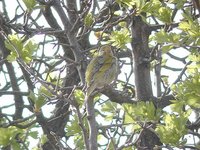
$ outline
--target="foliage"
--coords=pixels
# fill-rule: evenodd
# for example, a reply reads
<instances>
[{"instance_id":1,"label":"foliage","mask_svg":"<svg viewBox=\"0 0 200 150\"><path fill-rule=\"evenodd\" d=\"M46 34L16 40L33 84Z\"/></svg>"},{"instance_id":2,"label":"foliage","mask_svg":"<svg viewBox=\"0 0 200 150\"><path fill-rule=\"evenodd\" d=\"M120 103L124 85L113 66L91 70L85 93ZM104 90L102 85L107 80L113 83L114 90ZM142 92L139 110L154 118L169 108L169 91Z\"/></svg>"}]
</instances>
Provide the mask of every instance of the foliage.
<instances>
[{"instance_id":1,"label":"foliage","mask_svg":"<svg viewBox=\"0 0 200 150\"><path fill-rule=\"evenodd\" d=\"M4 150L11 149L31 149L35 150L62 149L108 149L112 150L117 149L129 150L144 147L148 149L195 149L199 147L200 136L198 131L200 126L199 122L200 94L200 27L199 23L200 15L200 3L196 0L170 0L166 1L154 0L126 0L104 1L74 1L68 0L64 1L54 0L50 1L40 0L13 0L11 6L7 0L0 0L2 8L0 15L0 81L0 149ZM85 96L85 71L91 59L97 54L101 46L106 44L111 45L113 52L119 63L119 75L115 82L100 88L98 84L89 97ZM97 65L101 66L103 62L108 63L100 56ZM102 71L101 67L94 71ZM95 148L88 148L91 144ZM110 76L106 74L102 78ZM189 135L195 137L189 139ZM86 101L87 97L91 101Z\"/></svg>"},{"instance_id":2,"label":"foliage","mask_svg":"<svg viewBox=\"0 0 200 150\"><path fill-rule=\"evenodd\" d=\"M46 98L51 96L53 94L51 93L47 90L47 89L42 86L41 87L38 92L39 92L37 97L31 90L29 97L33 102L34 104L34 110L35 112L39 112L41 111L41 107L45 105L47 102L46 103Z\"/></svg>"},{"instance_id":3,"label":"foliage","mask_svg":"<svg viewBox=\"0 0 200 150\"><path fill-rule=\"evenodd\" d=\"M94 21L93 16L91 13L89 13L85 16L84 20L84 24L88 27L90 27Z\"/></svg>"},{"instance_id":4,"label":"foliage","mask_svg":"<svg viewBox=\"0 0 200 150\"><path fill-rule=\"evenodd\" d=\"M9 128L0 128L1 135L0 140L1 138L0 143L1 146L6 146L10 144L14 147L18 149L20 148L18 143L14 140L16 135L19 134L20 134L21 131L15 128L16 127L11 127Z\"/></svg>"},{"instance_id":5,"label":"foliage","mask_svg":"<svg viewBox=\"0 0 200 150\"><path fill-rule=\"evenodd\" d=\"M23 1L26 6L28 10L32 10L36 4L36 1L34 0L23 0Z\"/></svg>"},{"instance_id":6,"label":"foliage","mask_svg":"<svg viewBox=\"0 0 200 150\"><path fill-rule=\"evenodd\" d=\"M37 47L36 43L35 45L31 40L29 40L24 43L23 44L23 39L19 37L16 35L10 35L9 34L7 42L6 40L5 43L6 48L8 48L11 52L9 56L8 54L7 60L10 62L14 61L18 58L24 59L22 60L27 63L28 63L32 60L32 56L35 51L36 51Z\"/></svg>"},{"instance_id":7,"label":"foliage","mask_svg":"<svg viewBox=\"0 0 200 150\"><path fill-rule=\"evenodd\" d=\"M85 98L84 94L82 90L76 90L74 91L74 95L76 102L80 105L82 105L84 102L84 98Z\"/></svg>"},{"instance_id":8,"label":"foliage","mask_svg":"<svg viewBox=\"0 0 200 150\"><path fill-rule=\"evenodd\" d=\"M70 124L66 126L66 130L69 131L66 135L69 137L73 137L73 141L76 146L77 149L84 149L85 147L83 141L83 136L81 136L82 134L81 129L78 123L79 122L78 120L78 116L74 116L73 119L72 118ZM84 125L86 125L86 121L85 119Z\"/></svg>"},{"instance_id":9,"label":"foliage","mask_svg":"<svg viewBox=\"0 0 200 150\"><path fill-rule=\"evenodd\" d=\"M113 31L110 36L110 40L109 40L112 44L114 46L118 48L122 48L122 49L126 47L126 43L127 44L131 42L130 34L128 30L129 29L123 28L125 29L121 29L120 31Z\"/></svg>"},{"instance_id":10,"label":"foliage","mask_svg":"<svg viewBox=\"0 0 200 150\"><path fill-rule=\"evenodd\" d=\"M160 124L157 127L155 131L157 132L160 138L163 143L168 144L175 146L178 146L186 143L185 139L184 139L180 141L181 138L187 133L186 124L188 120L190 113L187 113L189 112L178 115L172 114L165 114L163 118L163 121L164 125Z\"/></svg>"},{"instance_id":11,"label":"foliage","mask_svg":"<svg viewBox=\"0 0 200 150\"><path fill-rule=\"evenodd\" d=\"M24 146L20 145L21 141L23 141L27 140L27 137L29 136L35 139L39 138L38 137L38 132L36 131L29 131L29 129L25 130L26 129L21 129L14 126L11 126L7 128L0 128L1 135L0 136L0 148L5 147L10 145L12 149L19 150L23 148L23 147ZM30 143L27 141L26 144Z\"/></svg>"},{"instance_id":12,"label":"foliage","mask_svg":"<svg viewBox=\"0 0 200 150\"><path fill-rule=\"evenodd\" d=\"M160 44L163 44L162 48L162 52L165 53L169 52L172 48L177 47L179 47L182 43L180 41L181 36L179 34L171 32L170 33L166 32L165 32L162 28L159 32L155 33L156 34L152 37L154 41Z\"/></svg>"},{"instance_id":13,"label":"foliage","mask_svg":"<svg viewBox=\"0 0 200 150\"><path fill-rule=\"evenodd\" d=\"M177 111L178 112L180 112L183 106L186 105L187 105L193 108L200 108L199 101L199 99L200 93L198 89L200 88L200 76L199 72L197 72L192 76L188 78L188 79L183 82L180 83L175 86L174 87L174 91L178 92L176 96L179 101L173 101L173 109Z\"/></svg>"},{"instance_id":14,"label":"foliage","mask_svg":"<svg viewBox=\"0 0 200 150\"><path fill-rule=\"evenodd\" d=\"M129 105L125 104L124 107L123 107L126 114L125 117L125 123L130 123L139 122L137 121L142 122L157 122L161 114L160 110L156 110L156 109L153 103L151 102L146 102L148 103L142 102L140 102L134 105Z\"/></svg>"}]
</instances>

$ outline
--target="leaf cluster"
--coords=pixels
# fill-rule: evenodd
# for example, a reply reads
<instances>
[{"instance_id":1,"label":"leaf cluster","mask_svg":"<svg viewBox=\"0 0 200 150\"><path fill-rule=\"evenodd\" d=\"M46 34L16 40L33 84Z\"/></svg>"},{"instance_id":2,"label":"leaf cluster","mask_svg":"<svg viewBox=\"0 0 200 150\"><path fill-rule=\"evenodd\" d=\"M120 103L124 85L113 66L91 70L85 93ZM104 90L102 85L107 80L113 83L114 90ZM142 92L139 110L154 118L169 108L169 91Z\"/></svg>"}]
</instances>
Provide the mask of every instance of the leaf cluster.
<instances>
[{"instance_id":1,"label":"leaf cluster","mask_svg":"<svg viewBox=\"0 0 200 150\"><path fill-rule=\"evenodd\" d=\"M158 124L155 130L156 132L159 136L161 140L161 142L166 143L164 144L169 144L173 146L178 146L182 144L186 143L185 139L181 140L182 136L183 138L186 133L187 133L186 124L188 120L188 116L190 115L190 111L186 112L179 115L171 114L165 114L162 121L163 121L163 124Z\"/></svg>"},{"instance_id":2,"label":"leaf cluster","mask_svg":"<svg viewBox=\"0 0 200 150\"><path fill-rule=\"evenodd\" d=\"M11 62L15 61L17 58L21 58L24 62L29 63L30 63L30 62L33 58L33 54L37 49L37 44L36 44L30 39L24 43L23 38L21 38L17 35L13 34L14 35L8 35L8 39L5 42L5 44L6 48L10 50L11 51L7 58L8 61Z\"/></svg>"}]
</instances>

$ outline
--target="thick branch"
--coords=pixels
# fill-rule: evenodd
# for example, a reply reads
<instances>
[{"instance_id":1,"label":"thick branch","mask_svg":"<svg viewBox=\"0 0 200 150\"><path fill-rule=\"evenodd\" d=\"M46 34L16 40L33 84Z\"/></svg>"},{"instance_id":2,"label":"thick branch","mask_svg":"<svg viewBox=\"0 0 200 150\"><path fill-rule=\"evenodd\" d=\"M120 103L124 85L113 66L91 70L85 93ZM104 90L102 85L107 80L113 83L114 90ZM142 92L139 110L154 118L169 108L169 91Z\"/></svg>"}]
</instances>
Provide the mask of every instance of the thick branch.
<instances>
[{"instance_id":1,"label":"thick branch","mask_svg":"<svg viewBox=\"0 0 200 150\"><path fill-rule=\"evenodd\" d=\"M132 28L131 26L133 40L132 41L132 46L133 52L132 52L134 59L133 57L134 65L135 80L136 94L136 99L140 100L149 101L153 94L152 91L151 79L150 74L150 63L149 59L150 57L150 53L148 45L148 40L150 32L149 31L149 27L143 22L141 17L137 16L133 18L133 23Z\"/></svg>"},{"instance_id":2,"label":"thick branch","mask_svg":"<svg viewBox=\"0 0 200 150\"><path fill-rule=\"evenodd\" d=\"M133 40L132 41L132 45L133 53L132 51L134 66L135 82L136 94L136 98L137 100L150 101L153 97L151 81L150 72L150 51L148 46L149 42L148 39L149 41L150 30L147 24L143 22L142 18L139 16L135 16L134 18L133 16L133 21L132 28L131 26ZM137 144L137 146L138 150L142 150L143 148L151 150L156 146L154 145L159 145L161 144L159 139L156 134L152 132L147 130L147 132L145 129L145 133L141 135L141 140Z\"/></svg>"},{"instance_id":3,"label":"thick branch","mask_svg":"<svg viewBox=\"0 0 200 150\"><path fill-rule=\"evenodd\" d=\"M137 102L133 100L132 97L129 96L124 94L124 96L121 92L120 94L120 91L114 90L114 89L110 87L106 87L101 93L102 93L108 97L109 97L109 99L113 102L120 103L118 104L128 103L133 104Z\"/></svg>"},{"instance_id":4,"label":"thick branch","mask_svg":"<svg viewBox=\"0 0 200 150\"><path fill-rule=\"evenodd\" d=\"M16 73L15 73L13 65L7 61L5 61L5 63L9 76L11 84L12 90L15 91L20 91L19 86L17 80ZM18 119L22 118L23 106L24 105L22 95L19 93L14 93L15 109L16 107L15 112L14 119ZM0 49L2 53L4 58L8 58L6 57L8 56L10 52L9 51L5 46L4 42L5 40L3 35L1 33L0 35ZM4 34L9 34L10 32L6 27L4 24L4 19L0 14L0 28L4 31L1 31L6 33Z\"/></svg>"},{"instance_id":5,"label":"thick branch","mask_svg":"<svg viewBox=\"0 0 200 150\"><path fill-rule=\"evenodd\" d=\"M81 48L76 37L75 36L76 32L75 34L72 30L72 23L71 23L66 15L66 14L60 4L60 0L54 0L54 4L53 6L57 12L60 17L61 20L63 24L66 31L67 37L73 53L74 55L75 61L80 63L77 67L76 66L82 85L84 82L84 70L81 63L84 62L81 60L83 60L83 56L81 52Z\"/></svg>"},{"instance_id":6,"label":"thick branch","mask_svg":"<svg viewBox=\"0 0 200 150\"><path fill-rule=\"evenodd\" d=\"M85 99L86 104L87 118L89 126L89 150L98 150L97 139L98 131L97 124L95 118L95 111L94 106L93 97L86 97L86 101Z\"/></svg>"}]
</instances>

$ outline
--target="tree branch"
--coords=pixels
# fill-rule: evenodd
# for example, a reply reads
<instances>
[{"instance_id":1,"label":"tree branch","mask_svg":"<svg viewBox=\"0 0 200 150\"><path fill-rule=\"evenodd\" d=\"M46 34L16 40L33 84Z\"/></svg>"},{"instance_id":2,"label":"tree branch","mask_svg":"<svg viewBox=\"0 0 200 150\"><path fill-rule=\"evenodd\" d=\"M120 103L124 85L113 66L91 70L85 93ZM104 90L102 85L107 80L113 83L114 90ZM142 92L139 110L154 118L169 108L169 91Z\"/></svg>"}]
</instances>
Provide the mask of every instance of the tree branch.
<instances>
[{"instance_id":1,"label":"tree branch","mask_svg":"<svg viewBox=\"0 0 200 150\"><path fill-rule=\"evenodd\" d=\"M78 42L74 32L72 32L72 24L69 20L60 4L60 0L54 0L54 2L53 6L57 12L60 17L61 20L65 28L67 36L69 42L76 62L79 62L79 66L78 64L77 67L76 67L82 84L86 83L85 82L84 78L85 70L83 66L83 61L82 61L84 57L83 56L81 52L81 48Z\"/></svg>"},{"instance_id":2,"label":"tree branch","mask_svg":"<svg viewBox=\"0 0 200 150\"><path fill-rule=\"evenodd\" d=\"M171 85L175 84L180 81L183 75L187 69L187 66L191 64L193 62L191 61L190 61L186 63L183 69L181 69L181 71L177 78L172 84L168 86L164 92L161 97L162 97L169 93L170 91Z\"/></svg>"},{"instance_id":3,"label":"tree branch","mask_svg":"<svg viewBox=\"0 0 200 150\"><path fill-rule=\"evenodd\" d=\"M107 87L105 88L104 88L102 92L100 93L102 93L108 97L109 97L109 99L113 102L120 103L118 104L128 103L133 104L137 102L135 101L129 96L124 94L119 91L114 89L111 87Z\"/></svg>"},{"instance_id":4,"label":"tree branch","mask_svg":"<svg viewBox=\"0 0 200 150\"><path fill-rule=\"evenodd\" d=\"M95 111L94 106L93 97L89 96L90 97L86 97L85 102L86 102L86 106L87 118L89 126L89 150L98 150L97 139L98 134L98 130L96 121L95 116Z\"/></svg>"},{"instance_id":5,"label":"tree branch","mask_svg":"<svg viewBox=\"0 0 200 150\"><path fill-rule=\"evenodd\" d=\"M15 73L13 65L6 60L5 63L8 73L10 80L11 86L13 91L20 91L19 86L17 80L18 82L16 75L16 73ZM23 106L24 104L23 99L21 94L17 93L12 93L14 94L15 108L15 114L13 118L15 119L19 119L22 118ZM4 42L5 40L4 36L1 32L0 37L0 49L2 52L4 58L8 58L6 57L8 56L10 52L5 46ZM0 28L4 29L3 30L2 32L6 32L4 34L8 34L10 32L8 31L7 30L5 26L4 28L4 19L0 14L0 20L1 18L0 24Z\"/></svg>"}]
</instances>

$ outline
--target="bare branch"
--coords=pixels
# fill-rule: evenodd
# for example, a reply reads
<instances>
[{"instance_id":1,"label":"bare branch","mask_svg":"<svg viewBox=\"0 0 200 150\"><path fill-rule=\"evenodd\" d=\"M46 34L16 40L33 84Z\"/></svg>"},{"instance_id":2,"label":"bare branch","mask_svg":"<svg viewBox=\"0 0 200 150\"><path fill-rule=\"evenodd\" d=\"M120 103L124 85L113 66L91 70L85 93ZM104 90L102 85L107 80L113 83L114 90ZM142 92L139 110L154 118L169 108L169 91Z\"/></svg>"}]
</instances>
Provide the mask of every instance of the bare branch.
<instances>
[{"instance_id":1,"label":"bare branch","mask_svg":"<svg viewBox=\"0 0 200 150\"><path fill-rule=\"evenodd\" d=\"M86 106L87 118L89 126L89 150L98 150L97 139L98 132L97 123L95 117L95 111L94 106L93 97L89 96L90 97L86 97L85 102L86 102Z\"/></svg>"}]
</instances>

